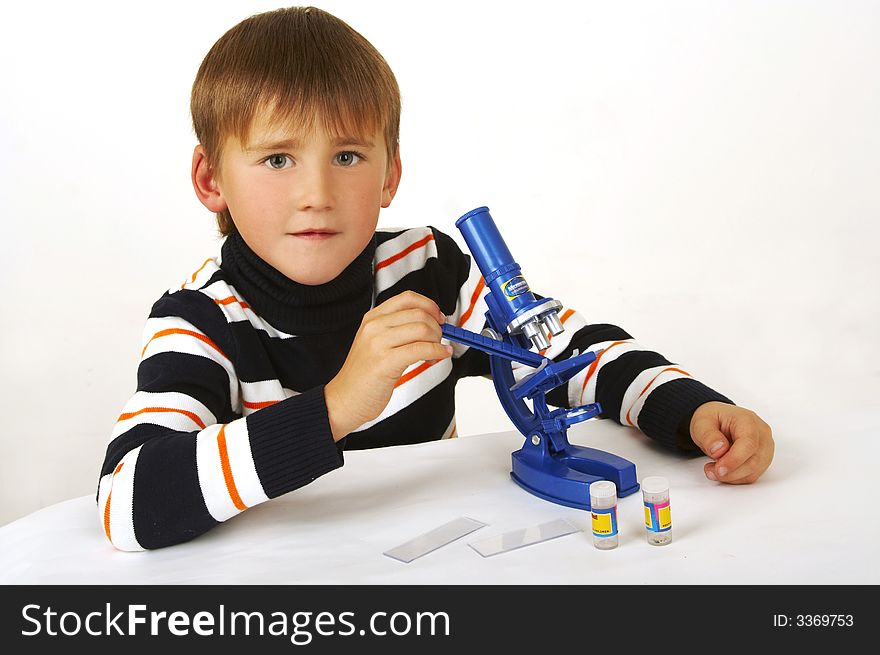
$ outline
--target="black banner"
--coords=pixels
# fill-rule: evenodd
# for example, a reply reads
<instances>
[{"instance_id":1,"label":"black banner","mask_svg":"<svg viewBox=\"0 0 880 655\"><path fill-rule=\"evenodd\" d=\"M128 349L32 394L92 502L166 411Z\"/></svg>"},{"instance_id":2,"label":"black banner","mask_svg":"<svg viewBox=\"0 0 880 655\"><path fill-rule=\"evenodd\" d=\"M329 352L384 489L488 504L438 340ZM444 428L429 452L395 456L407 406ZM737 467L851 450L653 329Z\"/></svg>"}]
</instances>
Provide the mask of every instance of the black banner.
<instances>
[{"instance_id":1,"label":"black banner","mask_svg":"<svg viewBox=\"0 0 880 655\"><path fill-rule=\"evenodd\" d=\"M263 653L342 652L364 647L390 652L444 652L454 647L506 649L513 653L562 648L631 648L636 646L699 649L800 644L845 646L872 642L876 602L870 601L874 587L849 586L706 586L115 586L7 586L0 593L0 643L47 652L83 645L91 652L118 651L132 646L158 648L216 645L219 639Z\"/></svg>"}]
</instances>

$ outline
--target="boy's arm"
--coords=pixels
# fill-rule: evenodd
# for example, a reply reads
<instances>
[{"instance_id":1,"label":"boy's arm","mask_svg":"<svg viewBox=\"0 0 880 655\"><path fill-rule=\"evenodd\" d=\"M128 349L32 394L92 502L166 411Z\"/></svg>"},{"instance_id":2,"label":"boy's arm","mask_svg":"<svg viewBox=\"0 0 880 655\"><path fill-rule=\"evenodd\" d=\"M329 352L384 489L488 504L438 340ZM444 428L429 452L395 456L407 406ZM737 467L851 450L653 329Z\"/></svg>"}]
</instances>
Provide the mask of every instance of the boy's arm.
<instances>
[{"instance_id":1,"label":"boy's arm","mask_svg":"<svg viewBox=\"0 0 880 655\"><path fill-rule=\"evenodd\" d=\"M245 417L241 417L240 384L233 365L234 347L224 316L209 297L189 290L165 296L155 305L146 326L137 389L122 411L112 432L100 478L97 499L100 519L107 538L121 550L143 550L188 541L245 509L299 487L342 465L342 456L331 436L322 386L274 403Z\"/></svg>"},{"instance_id":2,"label":"boy's arm","mask_svg":"<svg viewBox=\"0 0 880 655\"><path fill-rule=\"evenodd\" d=\"M599 401L603 409L602 418L611 418L622 425L639 429L651 438L667 447L688 450L697 449L689 434L690 421L697 407L712 401L733 404L731 400L692 377L687 369L669 361L660 354L642 346L620 327L607 324L588 324L578 312L564 308L561 313L566 331L552 340L545 354L557 362L571 357L574 349L600 351L595 361L564 385L547 393L547 402L555 406L572 407ZM520 376L532 370L524 366Z\"/></svg>"}]
</instances>

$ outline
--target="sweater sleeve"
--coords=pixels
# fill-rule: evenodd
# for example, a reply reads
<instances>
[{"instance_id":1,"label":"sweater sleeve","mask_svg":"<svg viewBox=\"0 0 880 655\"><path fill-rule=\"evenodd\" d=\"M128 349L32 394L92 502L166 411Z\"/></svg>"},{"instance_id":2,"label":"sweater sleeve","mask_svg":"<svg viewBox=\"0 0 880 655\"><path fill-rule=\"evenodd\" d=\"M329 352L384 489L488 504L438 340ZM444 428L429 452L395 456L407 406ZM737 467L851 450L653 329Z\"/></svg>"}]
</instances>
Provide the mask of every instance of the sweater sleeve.
<instances>
[{"instance_id":1,"label":"sweater sleeve","mask_svg":"<svg viewBox=\"0 0 880 655\"><path fill-rule=\"evenodd\" d=\"M576 348L580 353L589 350L597 352L597 359L565 384L547 393L547 403L557 406L570 407L598 402L602 408L601 418L610 418L621 425L638 429L652 439L669 448L691 450L695 448L688 432L690 419L696 409L705 402L718 401L733 404L731 400L692 377L686 369L669 361L662 355L639 344L622 328L608 324L590 324L576 311L563 307L561 314L566 331L551 340L550 347L543 353L557 362L571 357ZM515 373L518 378L533 370L523 366Z\"/></svg>"},{"instance_id":2,"label":"sweater sleeve","mask_svg":"<svg viewBox=\"0 0 880 655\"><path fill-rule=\"evenodd\" d=\"M297 488L342 465L342 454L332 439L322 385L243 415L235 366L235 341L224 317L213 301L197 291L184 290L165 295L155 304L145 327L135 393L124 407L113 428L99 480L96 504L106 537L120 550L151 549L188 541L246 509Z\"/></svg>"},{"instance_id":3,"label":"sweater sleeve","mask_svg":"<svg viewBox=\"0 0 880 655\"><path fill-rule=\"evenodd\" d=\"M547 403L560 407L572 407L599 402L603 410L599 418L609 418L622 425L639 429L652 439L669 448L687 450L696 448L688 432L690 419L697 407L709 401L734 402L691 376L685 369L638 343L620 327L608 324L589 324L579 312L565 306L558 312L565 331L550 341L550 347L541 353L556 362L572 357L574 351L601 351L596 361L563 385L547 393ZM458 273L450 278L458 282L458 293L454 310L447 319L454 324L479 334L486 325L485 314L487 310L485 295L488 290L476 264L447 237L446 255L456 262L446 266ZM481 351L454 343L453 364L459 377L480 375L490 377L489 357ZM519 380L535 370L520 363L512 363L514 377Z\"/></svg>"}]
</instances>

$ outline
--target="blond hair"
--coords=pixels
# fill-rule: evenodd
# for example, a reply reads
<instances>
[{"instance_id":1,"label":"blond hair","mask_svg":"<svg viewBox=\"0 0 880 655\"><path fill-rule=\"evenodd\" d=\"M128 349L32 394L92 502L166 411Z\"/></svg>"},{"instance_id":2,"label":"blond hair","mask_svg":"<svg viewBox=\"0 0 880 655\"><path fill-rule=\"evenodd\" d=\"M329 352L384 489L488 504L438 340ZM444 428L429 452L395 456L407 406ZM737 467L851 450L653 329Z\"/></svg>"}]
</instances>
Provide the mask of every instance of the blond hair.
<instances>
[{"instance_id":1,"label":"blond hair","mask_svg":"<svg viewBox=\"0 0 880 655\"><path fill-rule=\"evenodd\" d=\"M291 7L251 16L230 29L215 43L202 61L192 87L191 112L195 134L205 150L208 163L219 178L223 145L228 137L235 136L243 145L248 143L252 122L259 111L270 111L271 120L299 132L313 129L315 119L333 136L349 135L363 136L382 129L389 163L397 152L399 136L400 98L397 82L385 59L364 37L335 16L314 7ZM217 213L218 229L224 237L236 229L227 209Z\"/></svg>"}]
</instances>

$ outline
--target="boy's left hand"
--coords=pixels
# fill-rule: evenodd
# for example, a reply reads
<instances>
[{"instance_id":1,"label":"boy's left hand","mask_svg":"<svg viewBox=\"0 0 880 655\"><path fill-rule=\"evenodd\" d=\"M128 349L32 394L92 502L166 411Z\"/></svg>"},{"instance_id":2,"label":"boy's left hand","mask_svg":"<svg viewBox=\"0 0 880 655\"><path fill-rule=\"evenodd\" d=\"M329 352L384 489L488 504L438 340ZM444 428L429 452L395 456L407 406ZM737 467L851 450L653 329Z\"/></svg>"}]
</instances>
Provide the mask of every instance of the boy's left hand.
<instances>
[{"instance_id":1,"label":"boy's left hand","mask_svg":"<svg viewBox=\"0 0 880 655\"><path fill-rule=\"evenodd\" d=\"M690 435L695 444L707 455L714 460L704 466L705 476L711 480L732 484L747 484L756 481L771 464L775 448L770 426L751 410L720 402L712 401L699 406L694 413L690 423Z\"/></svg>"}]
</instances>

